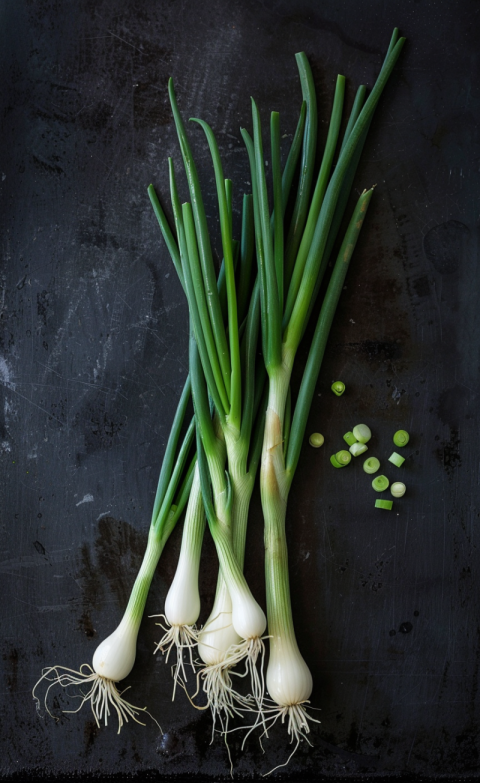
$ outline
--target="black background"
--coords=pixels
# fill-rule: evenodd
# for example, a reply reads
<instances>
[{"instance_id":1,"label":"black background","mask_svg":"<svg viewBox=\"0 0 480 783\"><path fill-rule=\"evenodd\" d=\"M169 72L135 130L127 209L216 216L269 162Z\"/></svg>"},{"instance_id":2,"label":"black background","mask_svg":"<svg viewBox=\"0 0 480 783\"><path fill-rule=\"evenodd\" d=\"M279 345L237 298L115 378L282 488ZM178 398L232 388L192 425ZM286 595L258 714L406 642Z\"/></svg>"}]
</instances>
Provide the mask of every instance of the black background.
<instances>
[{"instance_id":1,"label":"black background","mask_svg":"<svg viewBox=\"0 0 480 783\"><path fill-rule=\"evenodd\" d=\"M149 2L4 0L0 7L2 119L1 178L2 252L2 341L0 359L2 695L2 775L147 774L177 780L192 773L213 781L229 774L227 754L220 738L210 745L210 716L192 709L183 693L172 703L169 667L151 653L160 631L147 616L161 611L178 559L181 525L168 543L148 600L134 669L127 682L133 703L146 704L167 733L160 737L154 723L97 729L87 708L77 715L60 715L73 703L57 692L57 722L36 713L30 692L44 665L81 666L120 619L142 557L163 450L187 368L188 311L145 191L151 180L165 198L168 192L167 155L181 163L165 87L172 74L182 115L206 118L218 137L226 174L235 181L235 226L250 175L238 127L251 127L249 97L255 95L266 123L269 110L279 110L287 147L295 126L301 99L294 52L307 52L319 91L320 141L324 142L336 73L348 78L347 109L360 82L372 87L395 24L409 39L377 112L354 189L377 185L332 332L307 431L323 431L327 445L318 452L305 445L289 503L288 526L294 610L300 646L314 676L313 704L321 723L312 727L313 748L302 746L280 777L291 779L395 774L477 776L479 765L478 429L478 290L479 138L479 3L418 0L379 2L213 0ZM392 450L392 433L401 426L413 433L403 469L385 468L391 479L403 477L409 489L390 513L374 509L374 497L360 460L343 472L332 469L328 460L345 431L362 420L374 430L370 452L385 460ZM238 777L260 776L289 755L285 727L277 726L262 752L253 736L242 754L239 734L231 737L232 756ZM255 494L248 542L247 575L259 600L264 601L261 512ZM217 248L218 233L212 168L200 129L189 126ZM204 619L214 592L216 559L207 535L201 581ZM347 383L346 395L337 400L328 389L336 378Z\"/></svg>"}]
</instances>

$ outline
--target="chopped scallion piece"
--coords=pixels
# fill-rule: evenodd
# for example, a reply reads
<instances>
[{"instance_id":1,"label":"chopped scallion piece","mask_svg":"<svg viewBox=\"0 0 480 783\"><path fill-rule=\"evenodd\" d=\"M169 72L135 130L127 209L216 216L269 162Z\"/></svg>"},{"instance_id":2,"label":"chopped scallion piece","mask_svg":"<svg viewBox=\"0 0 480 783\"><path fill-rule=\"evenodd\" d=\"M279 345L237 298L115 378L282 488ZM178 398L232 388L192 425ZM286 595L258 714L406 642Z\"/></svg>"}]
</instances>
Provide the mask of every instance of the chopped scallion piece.
<instances>
[{"instance_id":1,"label":"chopped scallion piece","mask_svg":"<svg viewBox=\"0 0 480 783\"><path fill-rule=\"evenodd\" d=\"M372 486L375 491L380 492L386 490L389 486L389 481L387 477L383 475L379 475L372 482Z\"/></svg>"},{"instance_id":2,"label":"chopped scallion piece","mask_svg":"<svg viewBox=\"0 0 480 783\"><path fill-rule=\"evenodd\" d=\"M324 443L324 436L320 433L312 433L309 439L309 442L312 447L316 448L320 448Z\"/></svg>"},{"instance_id":3,"label":"chopped scallion piece","mask_svg":"<svg viewBox=\"0 0 480 783\"><path fill-rule=\"evenodd\" d=\"M371 430L367 425L363 424L358 424L353 429L353 434L357 441L361 443L367 443L371 438Z\"/></svg>"},{"instance_id":4,"label":"chopped scallion piece","mask_svg":"<svg viewBox=\"0 0 480 783\"><path fill-rule=\"evenodd\" d=\"M406 491L406 487L404 483L400 482L394 482L391 486L390 491L393 497L399 498L403 496L404 495Z\"/></svg>"},{"instance_id":5,"label":"chopped scallion piece","mask_svg":"<svg viewBox=\"0 0 480 783\"><path fill-rule=\"evenodd\" d=\"M351 454L355 457L359 456L360 455L365 452L369 448L363 443L359 443L357 442L351 445L349 450Z\"/></svg>"},{"instance_id":6,"label":"chopped scallion piece","mask_svg":"<svg viewBox=\"0 0 480 783\"><path fill-rule=\"evenodd\" d=\"M363 465L363 468L366 473L371 474L376 473L379 469L380 465L380 461L375 457L371 457L366 459Z\"/></svg>"},{"instance_id":7,"label":"chopped scallion piece","mask_svg":"<svg viewBox=\"0 0 480 783\"><path fill-rule=\"evenodd\" d=\"M351 431L348 431L343 437L343 438L349 446L351 446L356 443L357 443L357 440Z\"/></svg>"},{"instance_id":8,"label":"chopped scallion piece","mask_svg":"<svg viewBox=\"0 0 480 783\"><path fill-rule=\"evenodd\" d=\"M375 508L380 508L388 510L391 510L393 505L393 501L389 500L376 499L375 504Z\"/></svg>"},{"instance_id":9,"label":"chopped scallion piece","mask_svg":"<svg viewBox=\"0 0 480 783\"><path fill-rule=\"evenodd\" d=\"M394 433L393 440L394 444L398 447L403 447L407 445L409 441L409 437L410 437L408 432L404 430L400 430Z\"/></svg>"},{"instance_id":10,"label":"chopped scallion piece","mask_svg":"<svg viewBox=\"0 0 480 783\"><path fill-rule=\"evenodd\" d=\"M404 458L394 451L391 456L388 459L389 461L398 467L401 467L405 460L405 458Z\"/></svg>"},{"instance_id":11,"label":"chopped scallion piece","mask_svg":"<svg viewBox=\"0 0 480 783\"><path fill-rule=\"evenodd\" d=\"M333 466L338 468L343 467L349 464L351 460L352 456L347 450L342 450L331 456L330 460Z\"/></svg>"},{"instance_id":12,"label":"chopped scallion piece","mask_svg":"<svg viewBox=\"0 0 480 783\"><path fill-rule=\"evenodd\" d=\"M345 391L345 385L342 381L337 381L332 384L331 389L337 397L338 396L342 396Z\"/></svg>"}]
</instances>

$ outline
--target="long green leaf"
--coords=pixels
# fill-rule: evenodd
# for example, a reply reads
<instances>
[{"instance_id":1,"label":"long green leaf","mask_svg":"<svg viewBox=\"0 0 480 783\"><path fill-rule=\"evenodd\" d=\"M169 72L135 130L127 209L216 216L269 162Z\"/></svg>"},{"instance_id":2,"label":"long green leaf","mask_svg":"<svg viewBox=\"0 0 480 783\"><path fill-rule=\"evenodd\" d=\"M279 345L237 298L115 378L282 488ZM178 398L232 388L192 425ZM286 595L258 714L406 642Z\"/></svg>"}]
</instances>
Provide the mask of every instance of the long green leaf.
<instances>
[{"instance_id":1,"label":"long green leaf","mask_svg":"<svg viewBox=\"0 0 480 783\"><path fill-rule=\"evenodd\" d=\"M250 440L254 411L256 379L255 364L257 352L259 329L260 303L258 276L257 277L251 299L248 313L246 321L246 325L242 348L242 363L244 387L241 435L242 439L246 442Z\"/></svg>"},{"instance_id":2,"label":"long green leaf","mask_svg":"<svg viewBox=\"0 0 480 783\"><path fill-rule=\"evenodd\" d=\"M265 272L267 320L268 327L267 336L267 354L265 358L267 369L278 367L281 362L281 316L274 256L270 226L270 215L267 190L260 116L254 100L252 98L252 113L254 136L255 166L255 174L258 203L258 211L264 256Z\"/></svg>"},{"instance_id":3,"label":"long green leaf","mask_svg":"<svg viewBox=\"0 0 480 783\"><path fill-rule=\"evenodd\" d=\"M245 194L243 198L240 261L237 277L237 283L238 319L241 324L246 315L250 298L251 288L251 282L254 258L255 242L254 217L253 210L253 196L250 194Z\"/></svg>"},{"instance_id":4,"label":"long green leaf","mask_svg":"<svg viewBox=\"0 0 480 783\"><path fill-rule=\"evenodd\" d=\"M230 376L231 372L226 334L222 317L215 272L212 255L208 228L198 174L184 125L178 108L172 79L170 79L168 85L169 96L181 150L191 198L202 270L213 333L217 344L217 351L228 396L230 397Z\"/></svg>"},{"instance_id":5,"label":"long green leaf","mask_svg":"<svg viewBox=\"0 0 480 783\"><path fill-rule=\"evenodd\" d=\"M163 236L176 270L178 277L184 289L184 283L179 250L178 245L174 237L167 219L162 208L154 188L151 183L148 188L148 193L155 215L157 219Z\"/></svg>"},{"instance_id":6,"label":"long green leaf","mask_svg":"<svg viewBox=\"0 0 480 783\"><path fill-rule=\"evenodd\" d=\"M373 190L363 192L358 201L349 225L330 279L315 330L294 411L286 457L286 472L290 483L293 478L297 466L313 396L326 345L337 306L343 287L349 264L360 233Z\"/></svg>"},{"instance_id":7,"label":"long green leaf","mask_svg":"<svg viewBox=\"0 0 480 783\"><path fill-rule=\"evenodd\" d=\"M195 433L195 419L193 418L189 426L183 442L178 454L174 468L171 475L171 479L156 520L155 519L154 526L156 529L160 529L168 515L181 480L189 453L190 453Z\"/></svg>"},{"instance_id":8,"label":"long green leaf","mask_svg":"<svg viewBox=\"0 0 480 783\"><path fill-rule=\"evenodd\" d=\"M303 100L299 118L293 140L289 152L282 176L282 207L284 216L293 180L302 148L303 137L307 110L307 103Z\"/></svg>"},{"instance_id":9,"label":"long green leaf","mask_svg":"<svg viewBox=\"0 0 480 783\"><path fill-rule=\"evenodd\" d=\"M216 470L220 470L223 474L224 466L220 462L217 446L217 440L211 416L206 382L202 364L196 340L192 332L190 337L189 348L189 359L190 373L192 385L192 394L197 430L201 437L201 441L207 453L209 460L216 464ZM197 442L197 457L199 460L198 447L198 439Z\"/></svg>"},{"instance_id":10,"label":"long green leaf","mask_svg":"<svg viewBox=\"0 0 480 783\"><path fill-rule=\"evenodd\" d=\"M151 524L153 526L156 520L161 506L164 500L170 480L174 466L178 443L183 425L187 408L191 394L191 386L190 377L187 376L174 419L168 440L164 456L160 473L153 507Z\"/></svg>"},{"instance_id":11,"label":"long green leaf","mask_svg":"<svg viewBox=\"0 0 480 783\"><path fill-rule=\"evenodd\" d=\"M327 139L321 165L308 216L293 270L286 303L284 317L284 322L288 323L299 289L306 261L311 245L316 225L327 187L339 134L343 108L345 88L345 78L339 74L337 80Z\"/></svg>"},{"instance_id":12,"label":"long green leaf","mask_svg":"<svg viewBox=\"0 0 480 783\"><path fill-rule=\"evenodd\" d=\"M210 126L203 120L192 118L193 122L199 123L205 133L210 150L214 168L219 209L222 244L224 256L227 299L231 373L230 386L230 401L231 405L228 417L231 425L239 430L241 425L241 382L240 349L238 329L237 304L231 230L231 213L228 203L222 164L216 139Z\"/></svg>"},{"instance_id":13,"label":"long green leaf","mask_svg":"<svg viewBox=\"0 0 480 783\"><path fill-rule=\"evenodd\" d=\"M192 326L195 333L205 375L208 381L213 401L219 415L221 419L225 417L227 410L218 391L216 380L210 362L197 303L191 269L188 256L188 252L184 226L183 221L183 211L181 211L179 217L176 216L176 221L186 292Z\"/></svg>"},{"instance_id":14,"label":"long green leaf","mask_svg":"<svg viewBox=\"0 0 480 783\"><path fill-rule=\"evenodd\" d=\"M331 178L320 213L308 257L306 262L302 281L292 314L284 332L284 342L295 352L301 338L316 280L342 184L358 144L369 122L405 42L405 38L400 38L388 57L378 77L375 85L360 114L341 155Z\"/></svg>"},{"instance_id":15,"label":"long green leaf","mask_svg":"<svg viewBox=\"0 0 480 783\"><path fill-rule=\"evenodd\" d=\"M271 145L272 167L273 193L274 211L273 209L274 231L274 262L276 273L278 292L278 296L280 312L283 312L284 286L284 259L283 206L281 166L280 155L280 125L278 112L271 112Z\"/></svg>"},{"instance_id":16,"label":"long green leaf","mask_svg":"<svg viewBox=\"0 0 480 783\"><path fill-rule=\"evenodd\" d=\"M267 301L267 288L264 252L258 200L255 156L254 145L250 135L246 129L241 128L241 134L246 147L249 160L251 174L253 197L253 205L256 249L259 283L260 287L262 335L262 348L264 357L266 357L268 352L268 333L269 325L267 315L268 310Z\"/></svg>"},{"instance_id":17,"label":"long green leaf","mask_svg":"<svg viewBox=\"0 0 480 783\"><path fill-rule=\"evenodd\" d=\"M210 368L211 367L216 389L208 387L213 398L215 389L222 402L221 412L228 412L230 406L223 380L216 350L216 344L212 332L203 285L203 280L198 253L195 228L191 206L188 202L182 205L182 213L187 245L188 261L193 287L193 295L196 301L203 337L207 350ZM194 327L199 346L202 340L197 332L197 323L195 319ZM189 304L191 308L193 303L189 291ZM207 382L211 376L206 372Z\"/></svg>"},{"instance_id":18,"label":"long green leaf","mask_svg":"<svg viewBox=\"0 0 480 783\"><path fill-rule=\"evenodd\" d=\"M288 289L303 231L307 217L314 172L317 138L318 119L317 114L317 105L315 87L310 65L304 52L295 54L300 77L303 97L307 107L299 184L291 222L286 241L285 256L285 288Z\"/></svg>"}]
</instances>

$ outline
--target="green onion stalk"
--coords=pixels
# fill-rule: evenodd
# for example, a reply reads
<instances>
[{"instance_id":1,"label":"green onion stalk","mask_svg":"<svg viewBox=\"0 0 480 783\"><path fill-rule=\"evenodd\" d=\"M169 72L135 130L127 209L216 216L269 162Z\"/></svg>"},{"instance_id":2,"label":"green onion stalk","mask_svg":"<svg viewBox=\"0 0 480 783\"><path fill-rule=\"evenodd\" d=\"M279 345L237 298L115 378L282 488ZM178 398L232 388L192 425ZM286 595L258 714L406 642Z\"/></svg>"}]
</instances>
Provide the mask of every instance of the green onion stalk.
<instances>
[{"instance_id":1,"label":"green onion stalk","mask_svg":"<svg viewBox=\"0 0 480 783\"><path fill-rule=\"evenodd\" d=\"M267 689L274 704L270 709L270 723L287 720L289 734L296 745L308 734L310 717L306 711L313 685L311 673L299 650L295 635L291 606L285 524L288 496L298 462L308 416L328 336L347 270L373 191L364 191L358 201L338 254L320 311L293 415L289 409L289 392L291 375L297 350L305 329L326 263L325 253L335 220L340 225L336 211L343 187L357 163L356 154L368 128L375 108L404 43L395 29L389 51L374 88L352 124L334 169L330 175L339 126L337 115L341 104L342 76L337 82L330 129L317 184L310 206L298 252L289 271L281 251L281 233L272 238L259 113L252 100L254 140L242 129L250 160L252 176L257 254L261 292L263 350L269 385L260 478L262 504L265 522L265 557L268 629L270 640L270 654L266 678ZM303 83L307 102L312 102L313 82L305 55L299 54L297 58L304 73ZM278 158L278 115L271 113L272 162ZM275 180L276 166L272 163L274 214L280 211L278 184Z\"/></svg>"},{"instance_id":2,"label":"green onion stalk","mask_svg":"<svg viewBox=\"0 0 480 783\"><path fill-rule=\"evenodd\" d=\"M179 676L181 675L183 686L187 678L184 661L184 650L188 653L190 665L194 671L193 650L198 645L198 630L196 624L201 610L198 579L205 523L205 516L198 471L196 466L186 513L182 536L180 555L175 575L166 597L164 613L158 616L163 620L158 624L164 632L156 648L156 652L160 651L165 654L166 664L173 649L176 651L176 663L173 667L174 688L172 698L174 699ZM149 197L166 245L184 291L185 285L176 230L174 235L153 186L148 187ZM174 214L178 219L180 208L172 164L169 160L172 191L172 199L175 206ZM216 447L225 460L225 450L223 436L216 420L215 431L217 436ZM225 278L223 266L218 279L219 296L225 299Z\"/></svg>"},{"instance_id":3,"label":"green onion stalk","mask_svg":"<svg viewBox=\"0 0 480 783\"><path fill-rule=\"evenodd\" d=\"M157 623L164 632L156 647L155 652L161 651L165 656L166 664L173 649L176 653L176 662L173 667L174 686L172 700L175 698L176 687L180 674L184 683L187 679L184 657L184 651L187 652L190 665L194 671L193 651L199 641L196 625L200 611L200 599L198 581L199 566L205 527L205 516L198 469L196 464L183 527L180 555L175 575L166 597L164 614L160 615L162 622Z\"/></svg>"},{"instance_id":4,"label":"green onion stalk","mask_svg":"<svg viewBox=\"0 0 480 783\"><path fill-rule=\"evenodd\" d=\"M118 717L118 733L129 717L140 724L139 715L146 712L146 708L139 708L125 699L116 684L130 674L135 662L137 639L151 582L160 557L166 543L185 507L190 493L195 469L196 457L191 457L192 447L195 435L195 422L191 421L181 444L180 438L191 393L190 378L187 378L178 406L167 445L158 483L145 554L121 622L113 632L101 642L94 652L92 665L84 664L77 670L57 665L45 668L32 693L39 710L41 701L36 694L37 687L44 682L48 683L44 699L45 710L51 715L47 701L51 688L57 685L63 687L88 685L88 690L81 689L81 701L78 709L68 712L77 712L89 701L97 726L104 722L106 726L112 714Z\"/></svg>"}]
</instances>

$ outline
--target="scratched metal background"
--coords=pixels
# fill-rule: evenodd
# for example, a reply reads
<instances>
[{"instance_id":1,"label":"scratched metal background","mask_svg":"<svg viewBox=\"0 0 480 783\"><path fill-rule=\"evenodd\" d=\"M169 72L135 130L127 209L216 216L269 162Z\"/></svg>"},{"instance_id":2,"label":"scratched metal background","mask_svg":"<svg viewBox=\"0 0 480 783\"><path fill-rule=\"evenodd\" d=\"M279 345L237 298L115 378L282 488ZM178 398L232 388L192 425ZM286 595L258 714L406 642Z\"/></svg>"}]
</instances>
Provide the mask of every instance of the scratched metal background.
<instances>
[{"instance_id":1,"label":"scratched metal background","mask_svg":"<svg viewBox=\"0 0 480 783\"><path fill-rule=\"evenodd\" d=\"M292 134L301 98L293 53L303 48L310 58L318 88L322 140L337 72L348 78L347 105L359 83L372 84L395 24L409 40L378 110L355 188L378 184L336 321L308 427L325 433L327 444L319 453L305 448L290 501L289 538L294 607L300 645L314 675L313 704L321 723L312 727L313 748L302 747L279 778L295 780L395 774L478 776L480 706L478 692L480 643L478 549L479 186L479 4L471 1L396 0L358 4L301 0L206 0L202 1L6 0L0 5L2 282L0 355L2 711L0 771L3 776L138 775L172 779L222 780L230 770L222 741L210 742L210 717L193 709L181 693L172 705L169 668L151 653L159 630L146 618L139 637L138 662L128 680L134 703L147 704L166 732L161 739L154 724L97 730L90 714L61 715L73 703L57 692L51 703L59 722L36 714L30 691L44 665L90 663L95 646L118 623L143 553L157 477L170 424L187 369L187 309L147 200L146 187L153 180L161 194L167 192L166 156L179 157L166 91L167 76L173 75L183 116L200 115L212 124L236 190L235 221L249 177L238 126L249 123L249 95L254 94L264 112L280 109L284 134ZM378 511L360 460L346 471L334 471L327 460L346 430L362 419L374 430L371 453L385 459L392 449L391 434L402 425L413 434L401 475L409 491L390 513ZM235 734L231 754L238 777L257 777L288 756L285 730L278 726L262 752L253 737L242 754ZM148 601L146 615L161 612L179 552L180 528L168 544ZM263 601L261 515L254 498L247 571L257 596ZM190 129L215 233L214 182L201 131ZM206 612L215 586L215 556L207 539L201 589ZM340 401L328 391L331 381L342 378L349 389Z\"/></svg>"}]
</instances>

